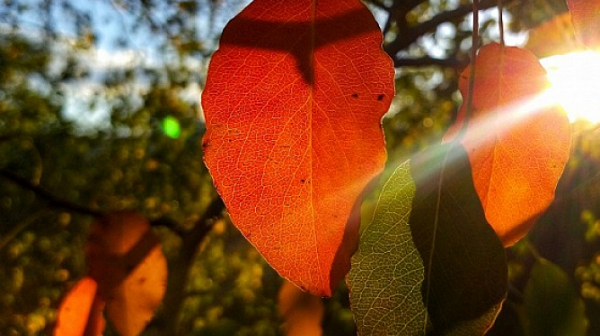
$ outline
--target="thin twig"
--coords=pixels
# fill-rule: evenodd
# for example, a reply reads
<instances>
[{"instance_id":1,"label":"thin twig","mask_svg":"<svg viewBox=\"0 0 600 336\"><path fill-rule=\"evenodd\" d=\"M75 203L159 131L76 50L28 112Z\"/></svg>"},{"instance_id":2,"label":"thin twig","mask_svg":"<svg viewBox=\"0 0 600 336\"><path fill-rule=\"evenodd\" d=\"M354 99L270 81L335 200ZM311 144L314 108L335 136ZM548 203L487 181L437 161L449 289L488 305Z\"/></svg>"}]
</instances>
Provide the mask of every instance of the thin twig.
<instances>
[{"instance_id":1,"label":"thin twig","mask_svg":"<svg viewBox=\"0 0 600 336\"><path fill-rule=\"evenodd\" d=\"M79 213L97 217L101 216L102 212L98 210L93 209L61 199L50 192L39 186L32 183L28 180L16 174L5 169L0 169L0 175L23 188L33 192L37 196L48 203L49 205L61 208Z\"/></svg>"},{"instance_id":2,"label":"thin twig","mask_svg":"<svg viewBox=\"0 0 600 336\"><path fill-rule=\"evenodd\" d=\"M529 239L525 240L526 245L529 250L531 254L537 262L543 262L544 260L544 259L541 255L537 249Z\"/></svg>"},{"instance_id":3,"label":"thin twig","mask_svg":"<svg viewBox=\"0 0 600 336\"><path fill-rule=\"evenodd\" d=\"M473 16L472 21L473 27L472 38L471 61L469 75L468 90L467 94L466 111L461 128L457 136L456 140L459 141L463 138L466 133L469 121L473 118L473 101L475 82L475 76L476 60L479 36L479 13L478 0L473 0L472 7L473 5Z\"/></svg>"},{"instance_id":4,"label":"thin twig","mask_svg":"<svg viewBox=\"0 0 600 336\"><path fill-rule=\"evenodd\" d=\"M440 24L462 18L473 11L471 5L466 4L460 6L453 10L446 11L438 14L429 20L414 26L408 27L404 30L398 31L398 38L393 42L385 46L385 49L388 54L395 58L396 54L409 46L422 36L430 32L433 32ZM483 10L497 6L496 0L482 0L477 2L479 10Z\"/></svg>"},{"instance_id":5,"label":"thin twig","mask_svg":"<svg viewBox=\"0 0 600 336\"><path fill-rule=\"evenodd\" d=\"M500 42L504 47L505 43L504 32L503 11L503 4L502 0L498 0L498 7L499 23L498 21L500 36Z\"/></svg>"},{"instance_id":6,"label":"thin twig","mask_svg":"<svg viewBox=\"0 0 600 336\"><path fill-rule=\"evenodd\" d=\"M380 1L378 0L372 0L368 2L378 8L389 12L390 8L388 7Z\"/></svg>"},{"instance_id":7,"label":"thin twig","mask_svg":"<svg viewBox=\"0 0 600 336\"><path fill-rule=\"evenodd\" d=\"M180 237L182 237L188 233L180 227L178 222L175 220L169 217L165 216L160 217L150 221L150 225L155 227L158 226L162 226L167 228Z\"/></svg>"},{"instance_id":8,"label":"thin twig","mask_svg":"<svg viewBox=\"0 0 600 336\"><path fill-rule=\"evenodd\" d=\"M21 232L27 228L27 227L33 223L44 214L47 212L45 211L38 211L33 214L29 215L18 223L18 224L13 226L4 236L0 237L0 251L13 239Z\"/></svg>"},{"instance_id":9,"label":"thin twig","mask_svg":"<svg viewBox=\"0 0 600 336\"><path fill-rule=\"evenodd\" d=\"M439 66L449 68L462 69L467 66L469 63L468 59L462 60L455 58L447 58L445 59L428 57L412 58L400 58L394 59L394 67L414 67L435 66Z\"/></svg>"}]
</instances>

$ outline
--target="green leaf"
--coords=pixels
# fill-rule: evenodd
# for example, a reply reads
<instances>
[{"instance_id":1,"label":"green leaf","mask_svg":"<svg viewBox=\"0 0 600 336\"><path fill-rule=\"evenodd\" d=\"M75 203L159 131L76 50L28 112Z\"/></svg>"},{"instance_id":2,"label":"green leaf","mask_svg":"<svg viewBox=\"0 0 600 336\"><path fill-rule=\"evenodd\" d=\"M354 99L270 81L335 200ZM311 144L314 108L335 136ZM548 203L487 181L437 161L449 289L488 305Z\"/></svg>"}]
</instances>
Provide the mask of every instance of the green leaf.
<instances>
[{"instance_id":1,"label":"green leaf","mask_svg":"<svg viewBox=\"0 0 600 336\"><path fill-rule=\"evenodd\" d=\"M399 166L387 181L380 195L372 222L365 230L361 237L358 252L353 256L351 269L348 278L352 310L361 335L391 335L395 334L416 335L421 334L426 316L426 309L423 303L420 289L424 276L424 269L422 261L412 240L408 220L415 191L415 186L410 174L410 162L407 161Z\"/></svg>"},{"instance_id":2,"label":"green leaf","mask_svg":"<svg viewBox=\"0 0 600 336\"><path fill-rule=\"evenodd\" d=\"M352 267L348 277L351 304L360 335L482 335L492 325L505 297L507 289L507 268L504 250L500 241L485 219L482 207L473 185L469 163L466 153L460 145L452 144L434 148L400 165L386 182L380 195L372 221L361 236L359 248L352 260Z\"/></svg>"},{"instance_id":3,"label":"green leaf","mask_svg":"<svg viewBox=\"0 0 600 336\"><path fill-rule=\"evenodd\" d=\"M567 275L562 269L546 260L542 260L534 265L530 277L524 291L524 303L526 316L527 336L571 336L586 335L588 323L585 313L584 302L578 295Z\"/></svg>"}]
</instances>

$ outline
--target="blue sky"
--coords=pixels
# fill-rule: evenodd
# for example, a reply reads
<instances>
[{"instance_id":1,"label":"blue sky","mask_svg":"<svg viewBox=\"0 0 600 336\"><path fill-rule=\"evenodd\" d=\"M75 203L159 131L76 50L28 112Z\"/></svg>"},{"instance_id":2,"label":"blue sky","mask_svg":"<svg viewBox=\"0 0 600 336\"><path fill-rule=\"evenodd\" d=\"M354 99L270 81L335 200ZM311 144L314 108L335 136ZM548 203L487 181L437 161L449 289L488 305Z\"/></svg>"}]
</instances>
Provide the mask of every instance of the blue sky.
<instances>
[{"instance_id":1,"label":"blue sky","mask_svg":"<svg viewBox=\"0 0 600 336\"><path fill-rule=\"evenodd\" d=\"M135 22L135 16L120 4L119 0L73 0L64 1L81 12L89 13L95 40L92 48L81 52L79 56L81 60L93 75L81 81L64 84L66 102L64 113L66 117L77 122L83 129L110 127L109 101L98 100L94 109L90 110L89 103L102 89L102 75L112 69L121 69L133 67L162 68L169 57L157 48L166 37L154 35L147 26L135 31L131 28ZM209 12L207 6L199 6L195 24L199 33L198 39L206 41L215 41L211 47L216 47L215 35L219 34L226 22L247 4L250 0L229 0L220 2L213 21L209 21ZM55 55L52 65L58 69L65 64L61 53L65 53L71 43L75 43L76 29L73 18L59 6L60 2L56 1L52 11L52 25L60 36L59 43L53 47ZM29 5L30 9L19 15L19 28L24 35L35 38L41 34L44 26L43 17L34 9L39 7L43 0L20 0L19 3ZM192 103L198 103L202 83L194 83L181 92L182 97ZM190 59L185 61L188 68L201 72L205 70L206 62L202 59ZM161 22L169 11L177 11L164 5L153 12L155 21ZM140 81L131 89L134 96L148 89L148 84ZM114 43L119 38L124 38L126 42L125 46ZM8 29L5 25L0 20L0 29ZM0 3L0 13L5 9Z\"/></svg>"}]
</instances>

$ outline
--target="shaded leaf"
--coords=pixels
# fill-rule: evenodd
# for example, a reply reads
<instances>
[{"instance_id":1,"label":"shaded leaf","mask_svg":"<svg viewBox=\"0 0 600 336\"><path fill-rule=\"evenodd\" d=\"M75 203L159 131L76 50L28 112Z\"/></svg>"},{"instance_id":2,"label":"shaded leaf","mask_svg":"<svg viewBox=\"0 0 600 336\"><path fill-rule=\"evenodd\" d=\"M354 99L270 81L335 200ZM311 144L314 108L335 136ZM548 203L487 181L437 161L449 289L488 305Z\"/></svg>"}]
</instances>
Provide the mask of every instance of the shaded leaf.
<instances>
[{"instance_id":1,"label":"shaded leaf","mask_svg":"<svg viewBox=\"0 0 600 336\"><path fill-rule=\"evenodd\" d=\"M579 296L565 272L560 268L546 260L542 260L534 265L529 279L524 291L524 303L527 322L527 336L534 336L582 336L586 335L589 322L586 317L584 302Z\"/></svg>"},{"instance_id":2,"label":"shaded leaf","mask_svg":"<svg viewBox=\"0 0 600 336\"><path fill-rule=\"evenodd\" d=\"M467 154L459 144L434 148L400 165L385 184L377 204L373 220L362 234L358 251L354 256L348 279L352 309L361 335L482 335L492 325L505 297L507 286L507 266L502 244L487 222L473 185Z\"/></svg>"},{"instance_id":3,"label":"shaded leaf","mask_svg":"<svg viewBox=\"0 0 600 336\"><path fill-rule=\"evenodd\" d=\"M202 99L207 129L203 142L206 163L235 225L281 275L314 294L329 296L336 285L348 271L350 258L356 247L358 220L355 204L366 186L382 169L386 157L380 120L387 110L394 93L392 61L381 49L382 38L381 33L369 10L358 0L329 1L299 0L274 1L256 0L228 24L223 33L219 49L212 58Z\"/></svg>"},{"instance_id":4,"label":"shaded leaf","mask_svg":"<svg viewBox=\"0 0 600 336\"><path fill-rule=\"evenodd\" d=\"M425 324L426 310L422 299L421 288L424 277L424 268L422 260L412 240L410 229L408 223L415 191L414 183L410 174L410 162L407 161L398 167L385 184L377 202L373 220L361 235L358 252L352 257L352 266L347 278L352 309L360 335L421 335Z\"/></svg>"},{"instance_id":5,"label":"shaded leaf","mask_svg":"<svg viewBox=\"0 0 600 336\"><path fill-rule=\"evenodd\" d=\"M56 325L53 336L99 336L103 334L105 323L102 314L103 303L96 298L97 284L91 277L84 277L69 291L62 301L58 310Z\"/></svg>"},{"instance_id":6,"label":"shaded leaf","mask_svg":"<svg viewBox=\"0 0 600 336\"><path fill-rule=\"evenodd\" d=\"M87 255L90 267L89 273L98 283L98 293L106 302L106 313L117 331L123 336L131 336L139 334L150 320L161 301L166 288L167 266L161 247L147 220L141 215L131 212L114 212L104 216L93 225L87 247Z\"/></svg>"},{"instance_id":7,"label":"shaded leaf","mask_svg":"<svg viewBox=\"0 0 600 336\"><path fill-rule=\"evenodd\" d=\"M576 37L590 49L597 49L600 45L600 1L596 0L566 0L567 4L571 13L573 24L575 31Z\"/></svg>"},{"instance_id":8,"label":"shaded leaf","mask_svg":"<svg viewBox=\"0 0 600 336\"><path fill-rule=\"evenodd\" d=\"M557 105L551 104L551 99L543 94L549 85L544 68L530 51L513 47L505 47L495 42L481 48L476 60L473 100L473 113L462 142L468 153L472 168L474 184L483 205L487 219L506 246L512 245L529 231L539 216L553 200L557 182L568 159L570 147L570 124L564 111ZM445 135L445 140L453 139L463 125L466 114L466 103L464 103L455 122ZM470 67L462 73L459 84L463 97L467 98Z\"/></svg>"},{"instance_id":9,"label":"shaded leaf","mask_svg":"<svg viewBox=\"0 0 600 336\"><path fill-rule=\"evenodd\" d=\"M325 313L325 309L321 298L308 293L304 292L292 283L286 280L282 285L279 292L278 299L279 311L285 322L285 335L290 336L318 336L322 335L323 331L321 327L321 322Z\"/></svg>"}]
</instances>

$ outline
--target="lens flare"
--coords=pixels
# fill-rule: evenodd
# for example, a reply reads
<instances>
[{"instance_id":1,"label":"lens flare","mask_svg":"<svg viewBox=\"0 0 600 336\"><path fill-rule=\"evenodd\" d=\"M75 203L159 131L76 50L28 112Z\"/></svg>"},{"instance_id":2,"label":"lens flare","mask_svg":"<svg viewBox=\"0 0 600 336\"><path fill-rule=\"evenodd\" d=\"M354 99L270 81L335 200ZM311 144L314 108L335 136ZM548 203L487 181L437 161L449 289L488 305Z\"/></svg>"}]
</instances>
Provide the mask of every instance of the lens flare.
<instances>
[{"instance_id":1,"label":"lens flare","mask_svg":"<svg viewBox=\"0 0 600 336\"><path fill-rule=\"evenodd\" d=\"M549 57L541 60L541 62L548 72L548 78L551 83L551 87L548 92L547 96L559 103L565 110L568 115L571 122L578 120L586 120L592 123L596 123L600 122L600 54L590 51L585 51Z\"/></svg>"}]
</instances>

